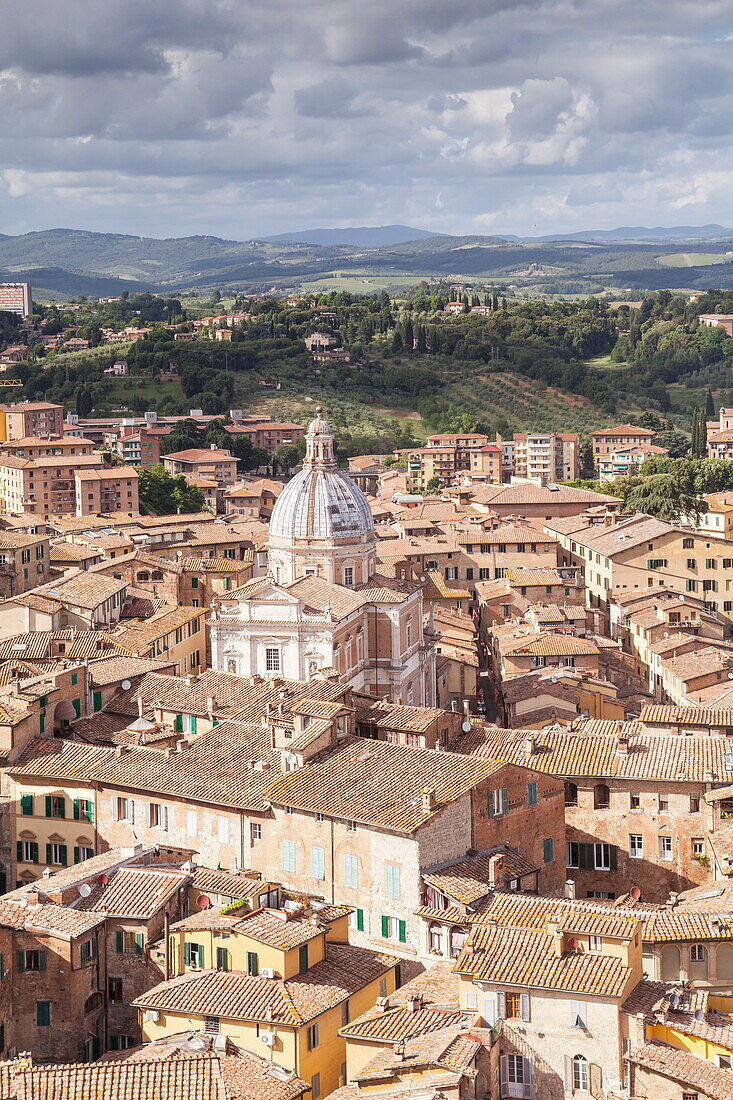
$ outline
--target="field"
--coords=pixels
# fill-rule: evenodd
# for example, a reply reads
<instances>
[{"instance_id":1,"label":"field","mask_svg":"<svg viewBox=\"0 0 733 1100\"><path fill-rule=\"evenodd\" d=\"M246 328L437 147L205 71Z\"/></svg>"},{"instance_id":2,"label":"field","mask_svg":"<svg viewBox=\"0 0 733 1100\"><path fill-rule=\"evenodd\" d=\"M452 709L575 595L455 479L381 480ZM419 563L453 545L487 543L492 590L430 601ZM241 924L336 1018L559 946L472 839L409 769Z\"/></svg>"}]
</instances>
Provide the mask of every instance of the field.
<instances>
[{"instance_id":1,"label":"field","mask_svg":"<svg viewBox=\"0 0 733 1100\"><path fill-rule=\"evenodd\" d=\"M657 256L656 261L660 266L679 268L706 266L728 263L731 261L731 253L675 253Z\"/></svg>"}]
</instances>

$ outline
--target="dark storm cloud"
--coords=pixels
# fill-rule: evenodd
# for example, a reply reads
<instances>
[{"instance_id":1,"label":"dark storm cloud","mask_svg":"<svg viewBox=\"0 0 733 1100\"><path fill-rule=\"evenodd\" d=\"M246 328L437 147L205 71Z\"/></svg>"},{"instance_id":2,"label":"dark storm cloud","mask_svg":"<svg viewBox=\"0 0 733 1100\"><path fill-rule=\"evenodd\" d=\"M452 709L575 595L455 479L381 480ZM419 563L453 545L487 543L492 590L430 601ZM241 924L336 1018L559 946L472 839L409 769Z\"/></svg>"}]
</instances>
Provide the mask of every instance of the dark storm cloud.
<instances>
[{"instance_id":1,"label":"dark storm cloud","mask_svg":"<svg viewBox=\"0 0 733 1100\"><path fill-rule=\"evenodd\" d=\"M622 222L731 221L731 113L733 0L461 0L373 0L361 6L343 0L26 0L0 0L0 139L0 206L4 232L57 224L164 235L194 231L243 236L316 224L406 222L453 232L567 230Z\"/></svg>"}]
</instances>

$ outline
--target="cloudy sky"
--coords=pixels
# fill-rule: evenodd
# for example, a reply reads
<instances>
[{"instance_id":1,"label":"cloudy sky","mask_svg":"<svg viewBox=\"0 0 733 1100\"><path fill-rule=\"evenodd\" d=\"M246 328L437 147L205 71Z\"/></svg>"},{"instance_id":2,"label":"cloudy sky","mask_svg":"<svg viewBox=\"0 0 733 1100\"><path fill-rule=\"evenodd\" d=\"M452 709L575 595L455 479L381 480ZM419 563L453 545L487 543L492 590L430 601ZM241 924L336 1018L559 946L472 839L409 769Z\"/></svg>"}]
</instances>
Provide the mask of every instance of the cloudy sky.
<instances>
[{"instance_id":1,"label":"cloudy sky","mask_svg":"<svg viewBox=\"0 0 733 1100\"><path fill-rule=\"evenodd\" d=\"M163 237L209 233L238 239L317 226L402 223L453 233L545 233L634 224L733 224L732 0L21 0L0 0L0 232L13 233L58 226Z\"/></svg>"}]
</instances>

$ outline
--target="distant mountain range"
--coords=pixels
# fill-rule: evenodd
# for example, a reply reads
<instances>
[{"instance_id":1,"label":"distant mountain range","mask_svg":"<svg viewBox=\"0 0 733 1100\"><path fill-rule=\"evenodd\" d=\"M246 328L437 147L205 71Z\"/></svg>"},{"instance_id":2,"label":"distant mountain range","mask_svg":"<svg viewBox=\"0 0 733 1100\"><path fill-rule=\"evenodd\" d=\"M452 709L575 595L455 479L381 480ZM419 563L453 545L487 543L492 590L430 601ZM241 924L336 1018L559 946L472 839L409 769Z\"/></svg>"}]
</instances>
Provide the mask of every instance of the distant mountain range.
<instances>
[{"instance_id":1,"label":"distant mountain range","mask_svg":"<svg viewBox=\"0 0 733 1100\"><path fill-rule=\"evenodd\" d=\"M289 243L294 244L301 243L326 247L340 246L353 247L383 247L438 236L439 234L402 225L391 225L372 227L354 227L339 229L315 229L300 231L263 238L267 242L285 244Z\"/></svg>"},{"instance_id":2,"label":"distant mountain range","mask_svg":"<svg viewBox=\"0 0 733 1100\"><path fill-rule=\"evenodd\" d=\"M348 272L348 286L368 293L399 283L397 277L457 279L463 277L557 293L594 293L630 289L733 287L733 230L719 225L663 227L626 227L533 238L476 235L451 236L398 225L311 230L242 242L205 235L162 239L56 228L17 236L0 235L0 281L29 280L39 297L115 296L123 291L165 291L177 295L193 289L205 294L216 288L248 292L276 289L298 290L334 277L334 288L338 287L337 272Z\"/></svg>"}]
</instances>

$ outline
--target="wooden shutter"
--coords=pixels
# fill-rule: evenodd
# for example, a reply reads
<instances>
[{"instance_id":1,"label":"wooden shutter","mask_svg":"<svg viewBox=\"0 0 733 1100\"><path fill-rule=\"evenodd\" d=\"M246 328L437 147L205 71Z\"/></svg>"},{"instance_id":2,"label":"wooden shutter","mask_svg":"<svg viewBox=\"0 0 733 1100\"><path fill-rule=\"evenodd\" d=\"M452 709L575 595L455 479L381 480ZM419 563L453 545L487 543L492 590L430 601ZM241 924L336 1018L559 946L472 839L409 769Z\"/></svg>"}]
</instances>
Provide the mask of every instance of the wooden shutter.
<instances>
[{"instance_id":1,"label":"wooden shutter","mask_svg":"<svg viewBox=\"0 0 733 1100\"><path fill-rule=\"evenodd\" d=\"M59 845L60 863L63 867L68 865L67 845Z\"/></svg>"},{"instance_id":2,"label":"wooden shutter","mask_svg":"<svg viewBox=\"0 0 733 1100\"><path fill-rule=\"evenodd\" d=\"M168 806L162 804L159 811L160 816L161 826L166 832L168 829L169 822L168 813Z\"/></svg>"},{"instance_id":3,"label":"wooden shutter","mask_svg":"<svg viewBox=\"0 0 733 1100\"><path fill-rule=\"evenodd\" d=\"M502 814L507 814L509 806L508 792L508 788L501 788L501 810Z\"/></svg>"},{"instance_id":4,"label":"wooden shutter","mask_svg":"<svg viewBox=\"0 0 733 1100\"><path fill-rule=\"evenodd\" d=\"M21 973L25 972L25 952L20 950L17 953L17 971Z\"/></svg>"},{"instance_id":5,"label":"wooden shutter","mask_svg":"<svg viewBox=\"0 0 733 1100\"><path fill-rule=\"evenodd\" d=\"M46 864L50 865L52 861L52 847L51 843L46 843L45 849L46 853Z\"/></svg>"},{"instance_id":6,"label":"wooden shutter","mask_svg":"<svg viewBox=\"0 0 733 1100\"><path fill-rule=\"evenodd\" d=\"M37 842L33 841L31 844L31 854L33 863L39 863L39 847Z\"/></svg>"},{"instance_id":7,"label":"wooden shutter","mask_svg":"<svg viewBox=\"0 0 733 1100\"><path fill-rule=\"evenodd\" d=\"M229 958L228 960L229 953L227 949L222 947L216 947L216 963L217 969L224 971L228 971L229 967Z\"/></svg>"},{"instance_id":8,"label":"wooden shutter","mask_svg":"<svg viewBox=\"0 0 733 1100\"><path fill-rule=\"evenodd\" d=\"M93 694L93 708L96 713L102 709L102 691L95 691Z\"/></svg>"},{"instance_id":9,"label":"wooden shutter","mask_svg":"<svg viewBox=\"0 0 733 1100\"><path fill-rule=\"evenodd\" d=\"M506 1013L505 994L502 992L497 992L496 998L497 1004L497 1019L506 1019Z\"/></svg>"},{"instance_id":10,"label":"wooden shutter","mask_svg":"<svg viewBox=\"0 0 733 1100\"><path fill-rule=\"evenodd\" d=\"M183 714L176 714L175 719L175 732L183 732Z\"/></svg>"},{"instance_id":11,"label":"wooden shutter","mask_svg":"<svg viewBox=\"0 0 733 1100\"><path fill-rule=\"evenodd\" d=\"M205 946L202 944L198 944L198 964L201 969L205 969Z\"/></svg>"},{"instance_id":12,"label":"wooden shutter","mask_svg":"<svg viewBox=\"0 0 733 1100\"><path fill-rule=\"evenodd\" d=\"M617 857L617 846L613 845L609 845L609 860L610 870L614 873L617 869L618 862Z\"/></svg>"},{"instance_id":13,"label":"wooden shutter","mask_svg":"<svg viewBox=\"0 0 733 1100\"><path fill-rule=\"evenodd\" d=\"M64 797L59 798L59 817L63 819L65 818L65 803L66 801Z\"/></svg>"},{"instance_id":14,"label":"wooden shutter","mask_svg":"<svg viewBox=\"0 0 733 1100\"><path fill-rule=\"evenodd\" d=\"M363 909L356 909L356 923L358 931L364 931L364 914Z\"/></svg>"},{"instance_id":15,"label":"wooden shutter","mask_svg":"<svg viewBox=\"0 0 733 1100\"><path fill-rule=\"evenodd\" d=\"M74 864L78 864L81 860L81 854L79 846L74 846L73 851Z\"/></svg>"},{"instance_id":16,"label":"wooden shutter","mask_svg":"<svg viewBox=\"0 0 733 1100\"><path fill-rule=\"evenodd\" d=\"M183 951L184 965L190 965L191 961L191 944L188 942L184 942L183 947Z\"/></svg>"},{"instance_id":17,"label":"wooden shutter","mask_svg":"<svg viewBox=\"0 0 733 1100\"><path fill-rule=\"evenodd\" d=\"M564 1083L566 1092L573 1092L573 1072L572 1057L566 1053L564 1056Z\"/></svg>"},{"instance_id":18,"label":"wooden shutter","mask_svg":"<svg viewBox=\"0 0 733 1100\"><path fill-rule=\"evenodd\" d=\"M52 799L50 795L45 795L45 817L51 817L52 811Z\"/></svg>"},{"instance_id":19,"label":"wooden shutter","mask_svg":"<svg viewBox=\"0 0 733 1100\"><path fill-rule=\"evenodd\" d=\"M587 1006L585 1002L576 1000L571 1000L570 1022L571 1026L578 1026L585 1027L587 1020ZM580 1019L580 1025L576 1022Z\"/></svg>"},{"instance_id":20,"label":"wooden shutter","mask_svg":"<svg viewBox=\"0 0 733 1100\"><path fill-rule=\"evenodd\" d=\"M530 999L529 994L523 993L520 996L520 1016L522 1021L529 1022L530 1018Z\"/></svg>"},{"instance_id":21,"label":"wooden shutter","mask_svg":"<svg viewBox=\"0 0 733 1100\"><path fill-rule=\"evenodd\" d=\"M600 1100L603 1096L603 1078L602 1069L598 1064L591 1063L589 1067L589 1090L591 1094L596 1100Z\"/></svg>"},{"instance_id":22,"label":"wooden shutter","mask_svg":"<svg viewBox=\"0 0 733 1100\"><path fill-rule=\"evenodd\" d=\"M46 950L39 951L39 969L42 973L46 971L46 952Z\"/></svg>"},{"instance_id":23,"label":"wooden shutter","mask_svg":"<svg viewBox=\"0 0 733 1100\"><path fill-rule=\"evenodd\" d=\"M399 942L404 943L406 942L406 920L398 920L398 938Z\"/></svg>"},{"instance_id":24,"label":"wooden shutter","mask_svg":"<svg viewBox=\"0 0 733 1100\"><path fill-rule=\"evenodd\" d=\"M17 841L16 852L17 862L23 862L23 842L20 840Z\"/></svg>"},{"instance_id":25,"label":"wooden shutter","mask_svg":"<svg viewBox=\"0 0 733 1100\"><path fill-rule=\"evenodd\" d=\"M483 1003L483 1015L486 1025L493 1027L496 1021L496 1010L494 996L485 996Z\"/></svg>"},{"instance_id":26,"label":"wooden shutter","mask_svg":"<svg viewBox=\"0 0 733 1100\"><path fill-rule=\"evenodd\" d=\"M143 950L143 946L144 942L142 933L135 933L135 950L138 955L142 954Z\"/></svg>"},{"instance_id":27,"label":"wooden shutter","mask_svg":"<svg viewBox=\"0 0 733 1100\"><path fill-rule=\"evenodd\" d=\"M381 915L381 934L383 938L389 938L389 918L385 915Z\"/></svg>"},{"instance_id":28,"label":"wooden shutter","mask_svg":"<svg viewBox=\"0 0 733 1100\"><path fill-rule=\"evenodd\" d=\"M247 952L247 969L250 976L257 976L259 972L259 962L257 953L253 952Z\"/></svg>"},{"instance_id":29,"label":"wooden shutter","mask_svg":"<svg viewBox=\"0 0 733 1100\"><path fill-rule=\"evenodd\" d=\"M111 800L112 808L112 816L114 820L120 820L119 813L119 808L118 797L113 795Z\"/></svg>"},{"instance_id":30,"label":"wooden shutter","mask_svg":"<svg viewBox=\"0 0 733 1100\"><path fill-rule=\"evenodd\" d=\"M33 814L33 794L23 794L21 797L21 806L22 814L27 816Z\"/></svg>"},{"instance_id":31,"label":"wooden shutter","mask_svg":"<svg viewBox=\"0 0 733 1100\"><path fill-rule=\"evenodd\" d=\"M80 820L80 800L77 798L73 798L73 820Z\"/></svg>"},{"instance_id":32,"label":"wooden shutter","mask_svg":"<svg viewBox=\"0 0 733 1100\"><path fill-rule=\"evenodd\" d=\"M500 1090L502 1095L505 1095L508 1081L508 1056L504 1054L500 1056L499 1062L500 1070Z\"/></svg>"}]
</instances>

